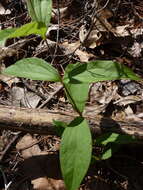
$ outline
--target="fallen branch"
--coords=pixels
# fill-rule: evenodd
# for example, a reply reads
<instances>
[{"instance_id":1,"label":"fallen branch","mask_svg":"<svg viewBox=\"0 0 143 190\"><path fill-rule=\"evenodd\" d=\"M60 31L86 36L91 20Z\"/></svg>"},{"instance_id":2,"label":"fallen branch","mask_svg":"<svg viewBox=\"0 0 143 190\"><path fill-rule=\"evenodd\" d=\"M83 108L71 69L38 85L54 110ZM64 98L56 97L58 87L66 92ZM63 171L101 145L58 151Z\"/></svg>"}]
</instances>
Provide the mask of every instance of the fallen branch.
<instances>
[{"instance_id":1,"label":"fallen branch","mask_svg":"<svg viewBox=\"0 0 143 190\"><path fill-rule=\"evenodd\" d=\"M37 109L21 108L5 106L0 105L0 128L3 130L22 131L31 133L44 134L56 134L55 128L54 128L53 124L53 120L57 120L67 122L69 123L72 119L73 120L76 115L75 113L70 114L66 112ZM105 132L113 132L127 134L135 136L141 139L143 139L143 122L133 122L115 121L109 118L102 118L98 116L93 119L89 118L88 118L91 130L93 136L96 136Z\"/></svg>"}]
</instances>

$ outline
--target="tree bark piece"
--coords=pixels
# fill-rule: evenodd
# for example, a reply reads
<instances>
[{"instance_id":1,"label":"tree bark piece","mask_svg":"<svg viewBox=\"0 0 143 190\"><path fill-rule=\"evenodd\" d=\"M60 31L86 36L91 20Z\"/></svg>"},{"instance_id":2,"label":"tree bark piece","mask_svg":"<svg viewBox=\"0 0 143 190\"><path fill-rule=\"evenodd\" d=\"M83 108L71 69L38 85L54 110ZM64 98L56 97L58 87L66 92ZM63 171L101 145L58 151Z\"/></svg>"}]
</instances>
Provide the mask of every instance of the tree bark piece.
<instances>
[{"instance_id":1,"label":"tree bark piece","mask_svg":"<svg viewBox=\"0 0 143 190\"><path fill-rule=\"evenodd\" d=\"M39 109L20 108L16 107L2 106L0 104L0 128L3 129L7 130L7 129L19 131L26 131L30 133L47 134L55 134L55 131L53 125L53 120L57 120L61 121L70 122L74 117L75 116L71 116L64 114L66 113L62 113L54 111Z\"/></svg>"},{"instance_id":2,"label":"tree bark piece","mask_svg":"<svg viewBox=\"0 0 143 190\"><path fill-rule=\"evenodd\" d=\"M55 111L40 109L19 108L0 105L0 129L3 130L7 130L20 131L32 133L43 134L56 134L56 131L53 124L53 120L57 120L66 122L68 123L76 117L77 115L75 112L71 113L59 111ZM139 139L143 139L143 122L133 122L115 121L110 118L103 118L98 116L94 118L85 118L89 120L90 127L92 133L95 137L103 133L108 132L113 132L127 134L135 136L139 138Z\"/></svg>"}]
</instances>

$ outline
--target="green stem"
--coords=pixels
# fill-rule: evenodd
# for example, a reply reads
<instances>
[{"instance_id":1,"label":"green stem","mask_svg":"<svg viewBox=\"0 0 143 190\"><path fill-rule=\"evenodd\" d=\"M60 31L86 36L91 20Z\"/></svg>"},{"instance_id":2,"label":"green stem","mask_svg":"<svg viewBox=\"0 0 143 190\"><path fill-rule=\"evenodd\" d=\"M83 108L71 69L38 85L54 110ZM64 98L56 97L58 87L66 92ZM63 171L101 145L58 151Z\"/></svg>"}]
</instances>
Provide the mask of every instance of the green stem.
<instances>
[{"instance_id":1,"label":"green stem","mask_svg":"<svg viewBox=\"0 0 143 190\"><path fill-rule=\"evenodd\" d=\"M62 80L61 83L63 84L63 88L64 87L67 94L71 100L73 105L72 106L74 110L78 113L81 118L82 116L82 114L77 107L77 106L74 100L70 94L67 88L66 87L66 86Z\"/></svg>"},{"instance_id":2,"label":"green stem","mask_svg":"<svg viewBox=\"0 0 143 190\"><path fill-rule=\"evenodd\" d=\"M59 72L60 80L60 81L64 88L72 103L72 105L73 109L77 112L80 117L82 117L82 114L78 108L74 100L70 94L70 93L67 88L63 81L62 77L61 77Z\"/></svg>"}]
</instances>

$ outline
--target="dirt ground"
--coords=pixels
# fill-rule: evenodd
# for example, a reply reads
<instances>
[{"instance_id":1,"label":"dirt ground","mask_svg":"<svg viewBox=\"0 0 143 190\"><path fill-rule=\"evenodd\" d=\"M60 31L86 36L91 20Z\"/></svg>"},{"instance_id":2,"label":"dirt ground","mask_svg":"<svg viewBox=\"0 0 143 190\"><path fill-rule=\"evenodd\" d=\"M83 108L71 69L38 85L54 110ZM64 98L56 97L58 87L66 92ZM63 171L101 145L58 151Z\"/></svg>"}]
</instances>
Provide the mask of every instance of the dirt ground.
<instances>
[{"instance_id":1,"label":"dirt ground","mask_svg":"<svg viewBox=\"0 0 143 190\"><path fill-rule=\"evenodd\" d=\"M79 61L84 62L95 60L114 60L129 67L138 75L143 78L143 2L139 0L81 0L53 0L53 8L51 22L48 28L46 42L36 35L31 35L27 37L11 39L2 44L0 38L0 71L2 71L8 66L23 58L32 57L42 58L51 63L57 68L62 75L65 67L69 64L73 64ZM90 118L99 117L104 117L122 123L126 122L125 129L125 133L136 137L139 141L135 143L118 145L117 150L110 159L102 160L92 160L89 170L80 187L81 190L142 190L143 186L143 145L142 141L143 137L143 84L142 80L138 81L124 80L98 82L90 85L90 89L88 102L86 103L85 116ZM9 130L10 128L0 130L0 190L30 190L34 189L41 190L61 190L65 189L60 169L59 158L60 136L49 134L32 133L24 131ZM63 90L59 83L54 83L28 80L23 78L11 77L0 74L0 110L6 107L27 108L59 111L63 111L69 114L72 113L72 108L65 97ZM27 10L25 0L1 0L0 5L0 30L13 27L18 27L31 21ZM93 145L93 155L97 157L103 152L102 147Z\"/></svg>"}]
</instances>

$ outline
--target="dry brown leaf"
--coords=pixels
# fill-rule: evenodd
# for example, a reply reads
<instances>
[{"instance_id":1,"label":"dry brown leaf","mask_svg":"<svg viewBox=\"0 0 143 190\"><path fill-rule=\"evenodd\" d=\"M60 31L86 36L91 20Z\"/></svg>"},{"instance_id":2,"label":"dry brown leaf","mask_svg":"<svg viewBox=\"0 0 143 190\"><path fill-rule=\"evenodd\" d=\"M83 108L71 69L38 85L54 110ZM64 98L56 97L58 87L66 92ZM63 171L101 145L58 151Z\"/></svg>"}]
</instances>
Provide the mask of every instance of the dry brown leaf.
<instances>
[{"instance_id":1,"label":"dry brown leaf","mask_svg":"<svg viewBox=\"0 0 143 190\"><path fill-rule=\"evenodd\" d=\"M19 172L25 176L28 176L32 183L34 187L34 189L41 190L47 190L47 188L50 189L58 190L62 186L61 190L62 189L64 189L63 186L64 186L63 183L60 170L59 157L57 154L50 154L46 155L43 154L36 156L33 156L24 160L20 167Z\"/></svg>"},{"instance_id":2,"label":"dry brown leaf","mask_svg":"<svg viewBox=\"0 0 143 190\"><path fill-rule=\"evenodd\" d=\"M128 105L125 109L124 111L126 115L126 120L129 120L137 122L143 122L142 118L138 117L140 116L135 114L134 113L130 105Z\"/></svg>"},{"instance_id":3,"label":"dry brown leaf","mask_svg":"<svg viewBox=\"0 0 143 190\"><path fill-rule=\"evenodd\" d=\"M85 46L90 48L93 49L99 45L100 45L101 37L102 39L102 34L95 28L94 30L94 27L90 33L89 37L86 39L87 35L88 35L88 31L86 30L84 26L83 25L80 29L79 37L81 42L84 43Z\"/></svg>"},{"instance_id":4,"label":"dry brown leaf","mask_svg":"<svg viewBox=\"0 0 143 190\"><path fill-rule=\"evenodd\" d=\"M111 101L116 100L119 96L117 92L118 88L119 87L115 84L111 82L97 82L99 83L95 83L91 86L90 93L90 100L87 104L86 108L85 109L85 116L92 116L92 117L100 113L105 111L106 108Z\"/></svg>"},{"instance_id":5,"label":"dry brown leaf","mask_svg":"<svg viewBox=\"0 0 143 190\"><path fill-rule=\"evenodd\" d=\"M17 143L16 148L18 151L21 151L22 157L25 159L33 156L40 155L41 153L41 151L38 145L34 143L38 142L36 141L38 140L33 139L31 135L29 134L26 135Z\"/></svg>"},{"instance_id":6,"label":"dry brown leaf","mask_svg":"<svg viewBox=\"0 0 143 190\"><path fill-rule=\"evenodd\" d=\"M70 43L66 42L62 43L61 48L62 46L65 50L65 54L70 54L74 53L79 58L81 62L87 62L94 57L96 56L92 55L94 54L88 53L85 51L83 51L77 48L80 46L80 42L78 40L77 42L69 44Z\"/></svg>"},{"instance_id":7,"label":"dry brown leaf","mask_svg":"<svg viewBox=\"0 0 143 190\"><path fill-rule=\"evenodd\" d=\"M129 116L133 115L133 111L131 107L129 105L125 108L125 112L127 116Z\"/></svg>"},{"instance_id":8,"label":"dry brown leaf","mask_svg":"<svg viewBox=\"0 0 143 190\"><path fill-rule=\"evenodd\" d=\"M143 46L143 42L139 43L135 41L133 45L130 49L130 50L127 51L132 55L134 56L132 57L141 57L142 55Z\"/></svg>"},{"instance_id":9,"label":"dry brown leaf","mask_svg":"<svg viewBox=\"0 0 143 190\"><path fill-rule=\"evenodd\" d=\"M62 7L64 8L54 9L53 7L52 12L52 21L55 23L59 22L58 21L58 17L57 16L60 11L60 19L64 18L64 16L65 18L68 13L68 7Z\"/></svg>"},{"instance_id":10,"label":"dry brown leaf","mask_svg":"<svg viewBox=\"0 0 143 190\"><path fill-rule=\"evenodd\" d=\"M16 77L9 76L4 74L1 74L2 71L6 68L4 64L1 64L0 67L0 80L5 83L6 83L10 88L13 83L18 83L19 81L20 80Z\"/></svg>"},{"instance_id":11,"label":"dry brown leaf","mask_svg":"<svg viewBox=\"0 0 143 190\"><path fill-rule=\"evenodd\" d=\"M12 105L17 106L19 106L31 108L36 108L38 104L41 99L39 96L32 92L27 91L27 90L22 87L17 86L13 86L11 89L12 101Z\"/></svg>"},{"instance_id":12,"label":"dry brown leaf","mask_svg":"<svg viewBox=\"0 0 143 190\"><path fill-rule=\"evenodd\" d=\"M49 37L50 36L52 32L57 31L59 28L58 24L54 24L50 26L49 25L47 32L46 31L46 36Z\"/></svg>"},{"instance_id":13,"label":"dry brown leaf","mask_svg":"<svg viewBox=\"0 0 143 190\"><path fill-rule=\"evenodd\" d=\"M142 123L143 121L141 118L134 114L133 114L126 116L126 120L130 121L133 122L131 121L138 122Z\"/></svg>"},{"instance_id":14,"label":"dry brown leaf","mask_svg":"<svg viewBox=\"0 0 143 190\"><path fill-rule=\"evenodd\" d=\"M137 102L142 101L143 97L141 96L129 95L131 96L122 97L121 96L118 100L114 101L114 104L121 106L125 106L129 104L132 104Z\"/></svg>"},{"instance_id":15,"label":"dry brown leaf","mask_svg":"<svg viewBox=\"0 0 143 190\"><path fill-rule=\"evenodd\" d=\"M11 11L9 9L5 9L1 3L0 4L0 15L7 15L11 14Z\"/></svg>"},{"instance_id":16,"label":"dry brown leaf","mask_svg":"<svg viewBox=\"0 0 143 190\"><path fill-rule=\"evenodd\" d=\"M0 81L4 82L5 83L6 83L10 88L12 84L15 83L19 82L19 79L15 77L9 76L4 74L0 74Z\"/></svg>"},{"instance_id":17,"label":"dry brown leaf","mask_svg":"<svg viewBox=\"0 0 143 190\"><path fill-rule=\"evenodd\" d=\"M40 190L52 190L50 189L49 188L49 183L47 178L45 177L40 177L42 178L38 178L31 181L32 185L33 185L33 189Z\"/></svg>"},{"instance_id":18,"label":"dry brown leaf","mask_svg":"<svg viewBox=\"0 0 143 190\"><path fill-rule=\"evenodd\" d=\"M77 49L75 53L75 56L76 54L79 58L81 62L86 62L91 61L89 60L95 57L93 54L89 53L86 52L81 50Z\"/></svg>"},{"instance_id":19,"label":"dry brown leaf","mask_svg":"<svg viewBox=\"0 0 143 190\"><path fill-rule=\"evenodd\" d=\"M7 47L2 47L5 45L3 44L1 45L0 43L0 61L6 57L10 57L16 55L17 51L16 49Z\"/></svg>"},{"instance_id":20,"label":"dry brown leaf","mask_svg":"<svg viewBox=\"0 0 143 190\"><path fill-rule=\"evenodd\" d=\"M112 13L108 9L104 9L98 13L95 18L92 18L92 22L94 23L93 27L88 29L88 31L84 25L80 27L79 37L81 42L84 43L85 46L90 48L93 49L101 44L105 38L105 34L108 32L116 33L112 26L108 21L107 19L111 17L112 17Z\"/></svg>"},{"instance_id":21,"label":"dry brown leaf","mask_svg":"<svg viewBox=\"0 0 143 190\"><path fill-rule=\"evenodd\" d=\"M17 150L21 152L23 158L25 159L21 166L21 172L24 173L25 176L29 176L31 178L31 182L33 185L33 189L40 190L60 190L60 189L64 190L65 188L63 181L64 180L59 180L61 179L61 175L59 163L59 159L58 155L50 154L48 156L48 152L44 151L41 151L41 150L38 145L36 140L29 134L27 134L18 142L16 146ZM54 178L56 179L51 179Z\"/></svg>"},{"instance_id":22,"label":"dry brown leaf","mask_svg":"<svg viewBox=\"0 0 143 190\"><path fill-rule=\"evenodd\" d=\"M40 55L42 53L46 53L47 55L47 43L48 45L48 49L49 47L48 51L51 51L49 52L50 54L54 53L55 49L57 43L56 42L49 39L45 39L47 40L43 42L42 40L38 46L37 45L35 52L35 56ZM59 48L57 51L57 55L59 50Z\"/></svg>"},{"instance_id":23,"label":"dry brown leaf","mask_svg":"<svg viewBox=\"0 0 143 190\"><path fill-rule=\"evenodd\" d=\"M133 26L127 25L123 25L121 26L117 26L115 29L116 33L115 31L116 36L123 37L127 36L131 36L131 34L133 38L134 36L134 38L139 35L142 35L143 31L143 29L141 28L134 28Z\"/></svg>"},{"instance_id":24,"label":"dry brown leaf","mask_svg":"<svg viewBox=\"0 0 143 190\"><path fill-rule=\"evenodd\" d=\"M125 25L121 26L117 26L116 28L116 32L117 36L123 37L128 36L129 36L129 31L126 29L130 26L128 25Z\"/></svg>"},{"instance_id":25,"label":"dry brown leaf","mask_svg":"<svg viewBox=\"0 0 143 190\"><path fill-rule=\"evenodd\" d=\"M64 186L63 180L47 179L49 178L43 177L41 178L39 178L31 181L31 182L33 185L33 189L40 190L64 190L65 188L65 184Z\"/></svg>"},{"instance_id":26,"label":"dry brown leaf","mask_svg":"<svg viewBox=\"0 0 143 190\"><path fill-rule=\"evenodd\" d=\"M61 45L65 50L65 54L70 54L76 51L80 45L80 41L77 41L73 43L68 43L68 41L61 44Z\"/></svg>"}]
</instances>

